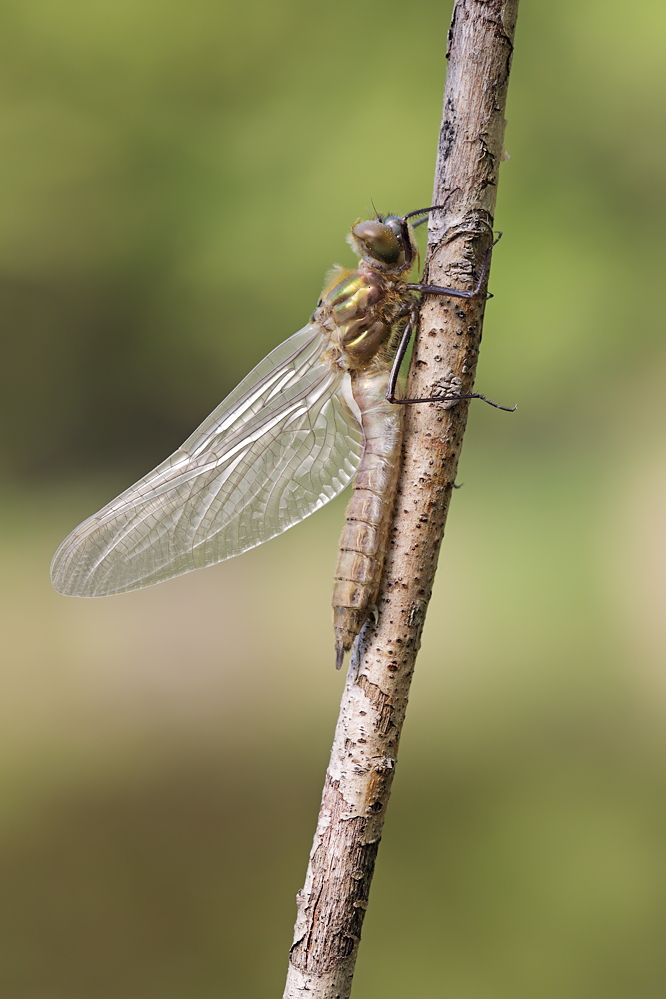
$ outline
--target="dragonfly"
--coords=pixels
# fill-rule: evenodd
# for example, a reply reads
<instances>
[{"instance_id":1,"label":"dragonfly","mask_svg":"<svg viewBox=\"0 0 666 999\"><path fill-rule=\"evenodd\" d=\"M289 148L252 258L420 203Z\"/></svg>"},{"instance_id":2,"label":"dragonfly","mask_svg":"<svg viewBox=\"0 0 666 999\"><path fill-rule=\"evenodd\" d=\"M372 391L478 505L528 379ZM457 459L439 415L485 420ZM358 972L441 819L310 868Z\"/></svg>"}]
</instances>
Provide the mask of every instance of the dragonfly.
<instances>
[{"instance_id":1,"label":"dragonfly","mask_svg":"<svg viewBox=\"0 0 666 999\"><path fill-rule=\"evenodd\" d=\"M240 554L279 535L329 502L354 480L336 566L332 601L337 668L375 608L383 569L400 463L404 405L427 401L454 405L459 399L486 398L477 393L438 396L428 399L399 399L396 393L400 368L417 323L420 296L428 294L470 299L480 293L489 265L491 246L473 289L462 290L405 281L419 255L414 231L439 205L400 216L388 215L354 223L347 240L360 261L354 271L337 265L330 272L311 322L269 353L170 457L76 528L60 545L51 564L51 579L56 591L69 596L98 597L139 589Z\"/></svg>"}]
</instances>

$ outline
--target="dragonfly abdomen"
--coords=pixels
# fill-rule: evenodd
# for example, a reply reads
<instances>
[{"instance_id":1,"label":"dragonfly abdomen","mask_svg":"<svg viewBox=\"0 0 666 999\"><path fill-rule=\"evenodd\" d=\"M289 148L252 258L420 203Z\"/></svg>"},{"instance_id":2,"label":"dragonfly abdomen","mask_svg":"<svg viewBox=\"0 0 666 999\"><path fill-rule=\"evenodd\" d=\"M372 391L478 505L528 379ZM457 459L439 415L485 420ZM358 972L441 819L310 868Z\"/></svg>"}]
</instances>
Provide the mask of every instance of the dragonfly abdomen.
<instances>
[{"instance_id":1,"label":"dragonfly abdomen","mask_svg":"<svg viewBox=\"0 0 666 999\"><path fill-rule=\"evenodd\" d=\"M338 666L358 635L376 601L384 563L398 476L402 435L402 407L391 404L385 398L389 371L376 369L370 372L352 371L352 391L360 412L365 441L363 457L354 481L353 493L346 512L346 522L341 539L333 592L334 627L336 640L336 657Z\"/></svg>"}]
</instances>

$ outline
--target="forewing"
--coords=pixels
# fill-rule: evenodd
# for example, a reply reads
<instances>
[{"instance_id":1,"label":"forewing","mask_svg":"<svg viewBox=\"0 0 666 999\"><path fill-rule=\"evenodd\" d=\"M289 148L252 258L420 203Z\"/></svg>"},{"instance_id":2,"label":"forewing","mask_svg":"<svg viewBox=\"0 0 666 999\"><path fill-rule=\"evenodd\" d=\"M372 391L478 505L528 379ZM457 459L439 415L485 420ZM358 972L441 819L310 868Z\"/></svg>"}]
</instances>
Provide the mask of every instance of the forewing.
<instances>
[{"instance_id":1,"label":"forewing","mask_svg":"<svg viewBox=\"0 0 666 999\"><path fill-rule=\"evenodd\" d=\"M237 555L279 534L328 502L349 483L360 461L363 444L361 427L340 396L343 374L322 360L327 335L317 324L310 324L272 351L210 415L180 449L159 466L74 530L56 552L51 571L53 586L63 594L92 597L137 589Z\"/></svg>"}]
</instances>

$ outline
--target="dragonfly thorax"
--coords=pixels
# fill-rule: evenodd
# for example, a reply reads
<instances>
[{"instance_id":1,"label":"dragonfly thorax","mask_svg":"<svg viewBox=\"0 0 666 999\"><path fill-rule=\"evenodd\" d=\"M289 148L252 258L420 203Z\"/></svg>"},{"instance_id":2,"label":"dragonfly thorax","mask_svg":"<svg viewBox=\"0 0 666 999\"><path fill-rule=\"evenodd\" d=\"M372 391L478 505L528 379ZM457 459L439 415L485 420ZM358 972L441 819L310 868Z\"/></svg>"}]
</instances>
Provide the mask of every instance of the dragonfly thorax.
<instances>
[{"instance_id":1,"label":"dragonfly thorax","mask_svg":"<svg viewBox=\"0 0 666 999\"><path fill-rule=\"evenodd\" d=\"M395 335L399 334L411 309L412 297L403 282L389 279L363 261L354 272L338 267L332 272L313 319L329 330L331 347L327 355L337 365L346 369L356 369L388 351Z\"/></svg>"}]
</instances>

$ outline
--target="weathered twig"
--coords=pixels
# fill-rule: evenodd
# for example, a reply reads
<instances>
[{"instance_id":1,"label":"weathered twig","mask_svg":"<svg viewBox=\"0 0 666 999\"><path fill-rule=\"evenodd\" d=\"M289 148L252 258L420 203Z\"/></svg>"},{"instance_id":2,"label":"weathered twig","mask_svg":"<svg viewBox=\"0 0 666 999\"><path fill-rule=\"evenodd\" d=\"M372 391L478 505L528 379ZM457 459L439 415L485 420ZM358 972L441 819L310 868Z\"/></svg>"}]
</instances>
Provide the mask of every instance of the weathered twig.
<instances>
[{"instance_id":1,"label":"weathered twig","mask_svg":"<svg viewBox=\"0 0 666 999\"><path fill-rule=\"evenodd\" d=\"M410 683L430 595L463 438L469 402L463 400L454 405L428 404L408 407L401 478L376 623L368 623L359 639L346 682L305 885L298 897L298 913L284 999L345 999L349 997L364 914L393 776ZM448 68L433 204L447 204L446 212L434 217L430 227L426 281L436 285L469 287L491 243L498 170L503 151L504 113L518 0L457 0L449 33ZM486 298L483 293L470 300L425 297L418 340L412 361L407 397L420 398L441 394L444 385L461 395L472 391Z\"/></svg>"}]
</instances>

